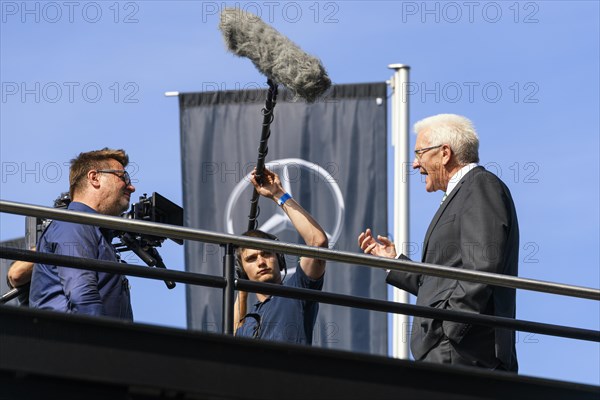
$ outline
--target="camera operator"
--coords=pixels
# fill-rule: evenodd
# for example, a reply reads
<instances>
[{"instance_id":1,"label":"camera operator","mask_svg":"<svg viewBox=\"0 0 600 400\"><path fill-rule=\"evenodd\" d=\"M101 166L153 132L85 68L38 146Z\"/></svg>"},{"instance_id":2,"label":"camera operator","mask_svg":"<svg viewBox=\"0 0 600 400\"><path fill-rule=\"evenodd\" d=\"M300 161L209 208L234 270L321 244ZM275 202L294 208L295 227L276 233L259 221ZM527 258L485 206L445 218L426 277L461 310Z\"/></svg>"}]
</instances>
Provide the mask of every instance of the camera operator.
<instances>
[{"instance_id":1,"label":"camera operator","mask_svg":"<svg viewBox=\"0 0 600 400\"><path fill-rule=\"evenodd\" d=\"M125 276L118 274L90 271L45 264L35 264L33 271L30 292L30 307L73 313L101 316L108 316L133 321L128 282ZM68 206L68 210L118 216L129 207L130 197L135 189L125 168L130 160L124 150L104 149L79 154L75 159L71 160L70 175L70 194L72 201ZM112 243L112 231L94 226L58 221L52 221L38 240L38 252L48 253L95 259L114 262L119 261Z\"/></svg>"}]
</instances>

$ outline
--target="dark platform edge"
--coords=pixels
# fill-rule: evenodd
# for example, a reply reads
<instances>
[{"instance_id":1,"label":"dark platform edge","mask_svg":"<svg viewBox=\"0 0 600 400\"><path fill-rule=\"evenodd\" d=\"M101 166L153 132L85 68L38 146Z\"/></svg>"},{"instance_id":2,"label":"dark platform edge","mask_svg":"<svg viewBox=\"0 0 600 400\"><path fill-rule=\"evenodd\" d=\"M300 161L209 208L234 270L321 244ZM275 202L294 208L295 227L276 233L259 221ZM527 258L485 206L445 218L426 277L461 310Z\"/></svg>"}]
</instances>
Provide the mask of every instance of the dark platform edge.
<instances>
[{"instance_id":1,"label":"dark platform edge","mask_svg":"<svg viewBox=\"0 0 600 400\"><path fill-rule=\"evenodd\" d=\"M106 318L95 318L0 305L0 399L54 397L59 395L64 399L74 397L124 399L186 398L211 399L363 399L367 398L470 399L513 398L542 399L599 399L600 387L468 368L461 368L415 362L365 354L252 340L222 335L125 322Z\"/></svg>"}]
</instances>

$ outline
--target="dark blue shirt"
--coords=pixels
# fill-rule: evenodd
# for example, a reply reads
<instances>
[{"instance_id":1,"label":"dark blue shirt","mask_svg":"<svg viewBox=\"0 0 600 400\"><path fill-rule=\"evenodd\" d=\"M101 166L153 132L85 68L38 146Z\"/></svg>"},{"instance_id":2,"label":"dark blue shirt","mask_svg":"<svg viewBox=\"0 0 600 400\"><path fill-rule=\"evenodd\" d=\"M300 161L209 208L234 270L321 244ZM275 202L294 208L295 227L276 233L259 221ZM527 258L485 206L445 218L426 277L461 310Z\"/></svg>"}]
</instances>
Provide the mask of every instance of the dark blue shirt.
<instances>
[{"instance_id":1,"label":"dark blue shirt","mask_svg":"<svg viewBox=\"0 0 600 400\"><path fill-rule=\"evenodd\" d=\"M35 264L30 289L30 307L72 313L76 313L99 316L108 316L133 321L131 306L128 280L124 276L116 274L77 269L45 264ZM95 259L115 262L119 260L111 243L113 235L108 231L95 226L58 221L52 221L42 235L37 246L39 252ZM67 209L71 210L95 213L97 212L83 203L72 202Z\"/></svg>"},{"instance_id":2,"label":"dark blue shirt","mask_svg":"<svg viewBox=\"0 0 600 400\"><path fill-rule=\"evenodd\" d=\"M263 302L256 302L251 311L247 314L243 324L236 332L236 336L251 337L276 341L282 341L300 344L312 344L313 331L319 306L317 302L275 296L271 296ZM295 273L283 284L287 286L321 290L323 285L323 277L316 280L310 279L298 265Z\"/></svg>"}]
</instances>

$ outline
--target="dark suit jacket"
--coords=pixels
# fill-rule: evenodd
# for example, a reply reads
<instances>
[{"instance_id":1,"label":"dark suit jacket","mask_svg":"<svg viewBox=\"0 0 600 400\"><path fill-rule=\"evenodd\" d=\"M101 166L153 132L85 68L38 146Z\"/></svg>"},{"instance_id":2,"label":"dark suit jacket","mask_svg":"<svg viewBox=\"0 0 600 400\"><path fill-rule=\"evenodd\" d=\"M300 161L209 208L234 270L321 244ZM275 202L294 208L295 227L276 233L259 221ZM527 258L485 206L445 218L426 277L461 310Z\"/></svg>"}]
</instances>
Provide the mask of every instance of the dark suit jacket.
<instances>
[{"instance_id":1,"label":"dark suit jacket","mask_svg":"<svg viewBox=\"0 0 600 400\"><path fill-rule=\"evenodd\" d=\"M442 204L430 223L424 240L422 262L472 270L506 274L516 276L518 271L519 232L515 207L509 190L499 178L482 167L476 167L464 176ZM388 274L387 282L417 296L417 305L515 318L515 289L404 272L392 271ZM481 361L484 365L499 359L506 369L516 372L518 368L515 347L515 333L508 330L447 321L443 321L414 317L411 342L411 350L416 360L422 359L439 341L445 334L461 356L473 361Z\"/></svg>"}]
</instances>

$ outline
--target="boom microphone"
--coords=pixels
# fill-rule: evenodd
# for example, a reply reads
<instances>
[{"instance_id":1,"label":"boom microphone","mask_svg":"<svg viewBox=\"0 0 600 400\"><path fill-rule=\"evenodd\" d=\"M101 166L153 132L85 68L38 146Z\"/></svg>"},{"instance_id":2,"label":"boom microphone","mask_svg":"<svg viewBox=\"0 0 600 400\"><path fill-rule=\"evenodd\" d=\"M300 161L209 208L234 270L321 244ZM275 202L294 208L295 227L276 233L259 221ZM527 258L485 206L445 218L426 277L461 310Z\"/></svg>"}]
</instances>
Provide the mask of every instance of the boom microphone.
<instances>
[{"instance_id":1,"label":"boom microphone","mask_svg":"<svg viewBox=\"0 0 600 400\"><path fill-rule=\"evenodd\" d=\"M249 58L261 73L269 79L286 87L295 95L305 99L309 102L313 102L331 86L331 82L320 60L302 51L298 46L253 14L234 8L226 8L222 11L219 27L229 50L237 56Z\"/></svg>"}]
</instances>

